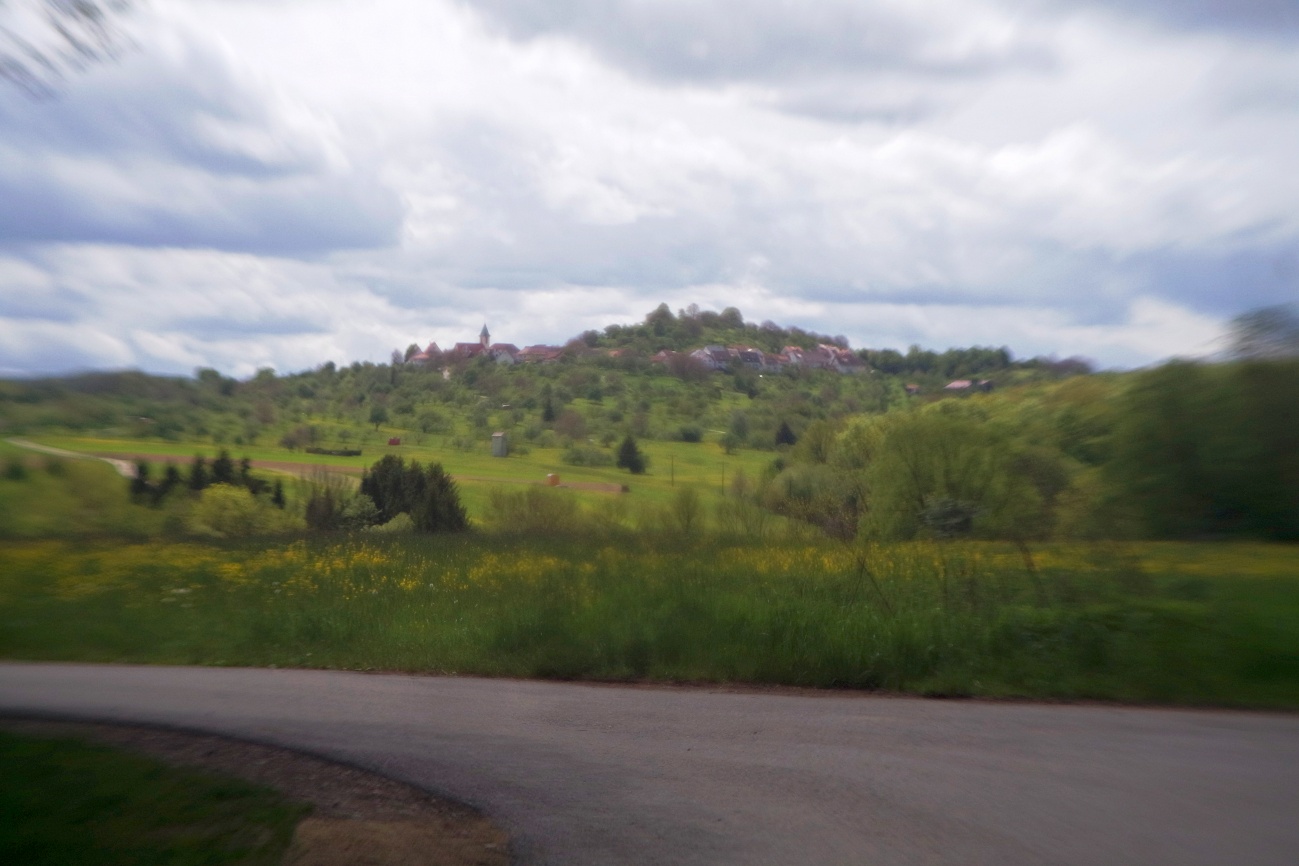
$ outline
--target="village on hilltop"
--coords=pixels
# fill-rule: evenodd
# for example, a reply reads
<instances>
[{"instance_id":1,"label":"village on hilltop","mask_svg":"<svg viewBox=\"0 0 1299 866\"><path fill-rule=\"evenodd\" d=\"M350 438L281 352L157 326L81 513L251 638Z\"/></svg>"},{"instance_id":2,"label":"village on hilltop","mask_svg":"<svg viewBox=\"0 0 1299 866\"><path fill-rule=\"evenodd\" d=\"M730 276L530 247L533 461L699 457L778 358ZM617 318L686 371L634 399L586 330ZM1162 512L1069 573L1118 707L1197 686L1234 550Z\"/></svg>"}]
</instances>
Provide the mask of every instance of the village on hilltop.
<instances>
[{"instance_id":1,"label":"village on hilltop","mask_svg":"<svg viewBox=\"0 0 1299 866\"><path fill-rule=\"evenodd\" d=\"M834 344L821 344L813 348L786 346L780 353L771 353L746 345L706 345L689 352L661 351L651 357L649 362L669 366L694 363L709 371L721 371L743 367L758 371L778 371L788 368L823 369L846 374L867 372L869 367L858 355L849 349ZM408 354L405 363L422 366L433 366L484 357L504 365L523 363L552 363L560 359L568 347L549 345L535 345L520 349L512 343L492 343L488 327L485 323L476 342L459 342L445 352L433 341L425 349ZM627 349L591 349L585 351L619 358Z\"/></svg>"}]
</instances>

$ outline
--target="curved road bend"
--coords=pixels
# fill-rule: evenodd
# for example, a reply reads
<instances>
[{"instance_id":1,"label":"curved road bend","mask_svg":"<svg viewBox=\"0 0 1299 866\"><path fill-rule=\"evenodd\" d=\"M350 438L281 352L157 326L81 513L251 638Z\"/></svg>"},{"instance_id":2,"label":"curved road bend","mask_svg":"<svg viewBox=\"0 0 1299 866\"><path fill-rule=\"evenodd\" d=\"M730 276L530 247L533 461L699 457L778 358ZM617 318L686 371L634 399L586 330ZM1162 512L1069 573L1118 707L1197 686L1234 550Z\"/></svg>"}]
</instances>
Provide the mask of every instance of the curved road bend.
<instances>
[{"instance_id":1,"label":"curved road bend","mask_svg":"<svg viewBox=\"0 0 1299 866\"><path fill-rule=\"evenodd\" d=\"M860 864L864 866L939 864L1177 864L1287 864L1299 863L1299 718L1294 715L933 701L836 694L807 696L315 671L4 663L0 668L0 712L151 723L214 732L314 752L389 775L479 806L513 834L521 863L605 866L612 864Z\"/></svg>"}]
</instances>

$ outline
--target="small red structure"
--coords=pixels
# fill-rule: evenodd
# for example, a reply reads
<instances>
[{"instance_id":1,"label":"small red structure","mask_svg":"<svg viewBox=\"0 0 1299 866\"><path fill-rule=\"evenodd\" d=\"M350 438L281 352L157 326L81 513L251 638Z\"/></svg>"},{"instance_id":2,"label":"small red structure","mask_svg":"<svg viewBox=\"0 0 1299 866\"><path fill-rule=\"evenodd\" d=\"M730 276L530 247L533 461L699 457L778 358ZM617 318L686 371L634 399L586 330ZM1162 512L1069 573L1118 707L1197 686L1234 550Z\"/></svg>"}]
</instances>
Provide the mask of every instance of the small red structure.
<instances>
[{"instance_id":1,"label":"small red structure","mask_svg":"<svg viewBox=\"0 0 1299 866\"><path fill-rule=\"evenodd\" d=\"M388 439L388 446L401 446L401 441L400 437L393 437Z\"/></svg>"}]
</instances>

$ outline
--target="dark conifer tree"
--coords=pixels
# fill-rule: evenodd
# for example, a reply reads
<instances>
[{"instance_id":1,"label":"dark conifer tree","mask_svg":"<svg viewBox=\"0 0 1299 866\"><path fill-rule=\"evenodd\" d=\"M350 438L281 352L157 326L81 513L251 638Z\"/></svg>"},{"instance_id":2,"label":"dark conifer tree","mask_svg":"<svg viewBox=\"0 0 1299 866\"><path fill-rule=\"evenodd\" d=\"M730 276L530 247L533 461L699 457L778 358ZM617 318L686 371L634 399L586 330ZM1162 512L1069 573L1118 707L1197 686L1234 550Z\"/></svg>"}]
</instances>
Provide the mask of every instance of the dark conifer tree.
<instances>
[{"instance_id":1,"label":"dark conifer tree","mask_svg":"<svg viewBox=\"0 0 1299 866\"><path fill-rule=\"evenodd\" d=\"M633 474L643 474L647 466L647 460L638 447L633 437L629 434L624 439L618 451L617 466L626 469Z\"/></svg>"},{"instance_id":2,"label":"dark conifer tree","mask_svg":"<svg viewBox=\"0 0 1299 866\"><path fill-rule=\"evenodd\" d=\"M211 484L234 484L236 480L234 463L226 449L221 449L216 459L211 464Z\"/></svg>"},{"instance_id":3,"label":"dark conifer tree","mask_svg":"<svg viewBox=\"0 0 1299 866\"><path fill-rule=\"evenodd\" d=\"M148 463L143 460L137 460L134 477L130 481L129 486L131 497L138 502L151 492L152 488L149 480L150 470Z\"/></svg>"},{"instance_id":4,"label":"dark conifer tree","mask_svg":"<svg viewBox=\"0 0 1299 866\"><path fill-rule=\"evenodd\" d=\"M192 491L198 492L206 488L210 482L207 470L206 459L201 455L197 455L190 467L188 482L188 488Z\"/></svg>"}]
</instances>

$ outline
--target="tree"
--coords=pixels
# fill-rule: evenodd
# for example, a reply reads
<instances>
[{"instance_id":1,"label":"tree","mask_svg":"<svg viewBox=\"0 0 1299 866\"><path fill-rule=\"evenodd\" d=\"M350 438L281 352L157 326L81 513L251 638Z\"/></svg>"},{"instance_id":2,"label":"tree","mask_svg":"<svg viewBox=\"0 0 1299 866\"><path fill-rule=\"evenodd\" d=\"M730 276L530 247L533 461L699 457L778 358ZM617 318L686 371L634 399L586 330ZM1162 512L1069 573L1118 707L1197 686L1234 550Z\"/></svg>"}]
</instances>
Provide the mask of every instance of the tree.
<instances>
[{"instance_id":1,"label":"tree","mask_svg":"<svg viewBox=\"0 0 1299 866\"><path fill-rule=\"evenodd\" d=\"M675 324L675 318L666 303L661 303L656 309L646 316L646 324L654 335L660 337L668 333Z\"/></svg>"},{"instance_id":2,"label":"tree","mask_svg":"<svg viewBox=\"0 0 1299 866\"><path fill-rule=\"evenodd\" d=\"M184 481L180 471L174 464L169 463L166 467L162 481L155 487L153 502L158 504L173 490L183 486Z\"/></svg>"},{"instance_id":3,"label":"tree","mask_svg":"<svg viewBox=\"0 0 1299 866\"><path fill-rule=\"evenodd\" d=\"M1157 537L1195 537L1233 534L1287 540L1299 539L1299 360L1255 360L1224 365L1211 365L1176 362L1138 374L1119 403L1120 412L1113 436L1113 458L1105 467L1111 483L1140 514L1146 531Z\"/></svg>"},{"instance_id":4,"label":"tree","mask_svg":"<svg viewBox=\"0 0 1299 866\"><path fill-rule=\"evenodd\" d=\"M407 465L401 457L387 455L371 467L362 479L361 493L370 497L375 504L379 522L386 523L403 512L409 515L416 530L424 532L449 532L462 531L468 528L467 515L459 500L458 491L454 482L438 462L424 467L416 460Z\"/></svg>"},{"instance_id":5,"label":"tree","mask_svg":"<svg viewBox=\"0 0 1299 866\"><path fill-rule=\"evenodd\" d=\"M787 421L782 420L775 434L775 446L792 446L797 443L797 438Z\"/></svg>"},{"instance_id":6,"label":"tree","mask_svg":"<svg viewBox=\"0 0 1299 866\"><path fill-rule=\"evenodd\" d=\"M387 423L389 419L389 415L386 407L380 405L372 406L369 416L370 423L374 424L376 432L382 424Z\"/></svg>"},{"instance_id":7,"label":"tree","mask_svg":"<svg viewBox=\"0 0 1299 866\"><path fill-rule=\"evenodd\" d=\"M191 465L188 480L188 486L190 490L196 492L201 491L208 486L210 482L208 477L205 457L201 455L197 455Z\"/></svg>"},{"instance_id":8,"label":"tree","mask_svg":"<svg viewBox=\"0 0 1299 866\"><path fill-rule=\"evenodd\" d=\"M134 475L129 484L129 490L132 498L137 501L141 500L145 495L150 493L152 488L149 480L150 468L148 463L143 460L137 460Z\"/></svg>"},{"instance_id":9,"label":"tree","mask_svg":"<svg viewBox=\"0 0 1299 866\"><path fill-rule=\"evenodd\" d=\"M236 480L234 463L227 449L221 449L217 457L211 464L211 483L234 485Z\"/></svg>"},{"instance_id":10,"label":"tree","mask_svg":"<svg viewBox=\"0 0 1299 866\"><path fill-rule=\"evenodd\" d=\"M633 474L643 474L646 470L648 463L646 458L639 449L635 440L631 435L626 435L619 448L617 460L617 467L626 469Z\"/></svg>"}]
</instances>

